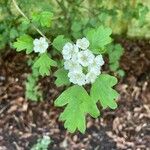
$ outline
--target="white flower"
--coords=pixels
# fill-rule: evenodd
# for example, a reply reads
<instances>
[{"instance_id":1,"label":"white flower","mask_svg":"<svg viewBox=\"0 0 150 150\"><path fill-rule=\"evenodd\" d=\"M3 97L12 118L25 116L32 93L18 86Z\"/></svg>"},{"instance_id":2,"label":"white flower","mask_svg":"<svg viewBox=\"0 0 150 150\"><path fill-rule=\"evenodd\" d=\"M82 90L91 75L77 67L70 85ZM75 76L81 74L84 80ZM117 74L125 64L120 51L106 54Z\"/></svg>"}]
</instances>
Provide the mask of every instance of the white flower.
<instances>
[{"instance_id":1,"label":"white flower","mask_svg":"<svg viewBox=\"0 0 150 150\"><path fill-rule=\"evenodd\" d=\"M91 83L94 83L96 79L101 72L101 67L104 63L104 61L102 55L99 55L95 57L93 53L89 50L88 49L90 43L89 42L86 38L82 38L77 40L76 44L77 45L67 42L63 48L62 53L64 60L65 58L64 64L64 68L69 71L68 73L69 81L80 86ZM87 74L84 74L85 73Z\"/></svg>"},{"instance_id":2,"label":"white flower","mask_svg":"<svg viewBox=\"0 0 150 150\"><path fill-rule=\"evenodd\" d=\"M104 61L102 57L102 55L97 55L99 56L96 56L93 62L93 63L88 66L88 71L91 72L91 71L95 73L97 75L98 75L102 72L100 72L101 67L104 63Z\"/></svg>"},{"instance_id":3,"label":"white flower","mask_svg":"<svg viewBox=\"0 0 150 150\"><path fill-rule=\"evenodd\" d=\"M95 57L94 61L97 65L101 66L104 65L104 61L102 55L99 55Z\"/></svg>"},{"instance_id":4,"label":"white flower","mask_svg":"<svg viewBox=\"0 0 150 150\"><path fill-rule=\"evenodd\" d=\"M67 70L72 71L76 70L77 71L82 71L82 68L80 64L76 61L74 61L71 59L72 60L68 60L64 62L64 68Z\"/></svg>"},{"instance_id":5,"label":"white flower","mask_svg":"<svg viewBox=\"0 0 150 150\"><path fill-rule=\"evenodd\" d=\"M75 62L78 62L78 54L77 53L73 55L72 56L71 60Z\"/></svg>"},{"instance_id":6,"label":"white flower","mask_svg":"<svg viewBox=\"0 0 150 150\"><path fill-rule=\"evenodd\" d=\"M94 56L91 51L87 50L83 51L80 51L78 54L78 61L81 65L85 67L93 63L94 57Z\"/></svg>"},{"instance_id":7,"label":"white flower","mask_svg":"<svg viewBox=\"0 0 150 150\"><path fill-rule=\"evenodd\" d=\"M81 86L86 84L86 78L85 74L80 71L79 72L77 71L73 72L69 72L68 75L70 82L75 83L73 84L77 84Z\"/></svg>"},{"instance_id":8,"label":"white flower","mask_svg":"<svg viewBox=\"0 0 150 150\"><path fill-rule=\"evenodd\" d=\"M88 68L89 73L90 72L94 72L94 74L99 75L100 75L101 71L100 70L101 68L97 66L90 65Z\"/></svg>"},{"instance_id":9,"label":"white flower","mask_svg":"<svg viewBox=\"0 0 150 150\"><path fill-rule=\"evenodd\" d=\"M73 51L72 55L78 53L79 51L79 47L78 49L77 45L74 44L73 47Z\"/></svg>"},{"instance_id":10,"label":"white flower","mask_svg":"<svg viewBox=\"0 0 150 150\"><path fill-rule=\"evenodd\" d=\"M45 38L41 37L40 39L36 39L33 41L34 49L33 47L34 52L44 53L47 49L48 47L48 43Z\"/></svg>"},{"instance_id":11,"label":"white flower","mask_svg":"<svg viewBox=\"0 0 150 150\"><path fill-rule=\"evenodd\" d=\"M92 71L90 72L88 72L86 76L86 83L94 83L97 77L97 75Z\"/></svg>"},{"instance_id":12,"label":"white flower","mask_svg":"<svg viewBox=\"0 0 150 150\"><path fill-rule=\"evenodd\" d=\"M85 38L79 39L77 40L76 45L80 48L84 50L86 50L89 46L90 44L88 40L84 37Z\"/></svg>"},{"instance_id":13,"label":"white flower","mask_svg":"<svg viewBox=\"0 0 150 150\"><path fill-rule=\"evenodd\" d=\"M104 59L103 61L102 55L99 55L95 57L93 61L93 62L90 67L93 68L91 67L95 67L100 68L104 63Z\"/></svg>"},{"instance_id":14,"label":"white flower","mask_svg":"<svg viewBox=\"0 0 150 150\"><path fill-rule=\"evenodd\" d=\"M73 47L72 43L69 43L69 42L65 44L62 51L63 57L65 60L69 60L71 57L73 49Z\"/></svg>"},{"instance_id":15,"label":"white flower","mask_svg":"<svg viewBox=\"0 0 150 150\"><path fill-rule=\"evenodd\" d=\"M70 42L66 43L64 47L63 48L62 52L63 56L64 59L67 60L71 59L73 55L77 53L79 50L77 46L72 44L73 43L68 43Z\"/></svg>"}]
</instances>

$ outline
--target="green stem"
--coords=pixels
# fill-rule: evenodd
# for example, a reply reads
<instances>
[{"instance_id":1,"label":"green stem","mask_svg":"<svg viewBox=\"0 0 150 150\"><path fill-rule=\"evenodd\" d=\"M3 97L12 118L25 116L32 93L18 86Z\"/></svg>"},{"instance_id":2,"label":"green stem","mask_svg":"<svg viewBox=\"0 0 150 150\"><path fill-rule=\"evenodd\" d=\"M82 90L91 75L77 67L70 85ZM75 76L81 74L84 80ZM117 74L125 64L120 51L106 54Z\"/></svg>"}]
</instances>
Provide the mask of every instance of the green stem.
<instances>
[{"instance_id":1,"label":"green stem","mask_svg":"<svg viewBox=\"0 0 150 150\"><path fill-rule=\"evenodd\" d=\"M68 15L69 10L65 7L64 2L63 0L59 1L60 0L56 0L57 3L61 9L64 15L66 22L66 24L68 28L68 34L70 34L71 26L71 19L69 13Z\"/></svg>"},{"instance_id":2,"label":"green stem","mask_svg":"<svg viewBox=\"0 0 150 150\"><path fill-rule=\"evenodd\" d=\"M16 1L17 0L12 0L13 3L15 7L22 16L27 20L28 20L35 30L43 37L47 40L49 44L51 43L49 39L40 31L41 30L37 28L31 21L23 12L19 7Z\"/></svg>"},{"instance_id":3,"label":"green stem","mask_svg":"<svg viewBox=\"0 0 150 150\"><path fill-rule=\"evenodd\" d=\"M56 0L56 1L62 10L64 11L65 15L67 14L66 11L66 9L63 3L63 1Z\"/></svg>"}]
</instances>

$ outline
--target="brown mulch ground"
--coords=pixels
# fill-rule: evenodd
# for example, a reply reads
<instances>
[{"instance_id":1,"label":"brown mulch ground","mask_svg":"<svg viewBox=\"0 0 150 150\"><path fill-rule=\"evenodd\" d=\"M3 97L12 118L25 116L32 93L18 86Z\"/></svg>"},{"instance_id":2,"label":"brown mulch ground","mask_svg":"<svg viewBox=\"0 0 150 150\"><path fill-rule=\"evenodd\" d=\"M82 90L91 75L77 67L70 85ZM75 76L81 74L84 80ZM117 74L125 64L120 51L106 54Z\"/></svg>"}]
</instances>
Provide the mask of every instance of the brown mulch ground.
<instances>
[{"instance_id":1,"label":"brown mulch ground","mask_svg":"<svg viewBox=\"0 0 150 150\"><path fill-rule=\"evenodd\" d=\"M53 104L54 99L56 98L62 89L57 89L54 84L54 79L47 77L43 79L40 86L44 92L44 101L40 103L26 101L24 97L24 82L30 69L26 65L27 58L22 54L17 54L13 52L9 52L0 57L0 150L29 150L36 142L38 138L45 134L50 136L52 140L49 150L150 150L150 71L150 43L146 42L138 41L120 40L126 50L124 55L121 60L121 65L126 73L125 79L120 79L120 81L116 88L119 91L120 95L118 102L119 107L115 110L103 110L101 114L101 118L95 120L89 117L87 119L87 132L83 135L79 133L71 134L65 130L62 123L57 120L61 110L60 108L55 108Z\"/></svg>"}]
</instances>

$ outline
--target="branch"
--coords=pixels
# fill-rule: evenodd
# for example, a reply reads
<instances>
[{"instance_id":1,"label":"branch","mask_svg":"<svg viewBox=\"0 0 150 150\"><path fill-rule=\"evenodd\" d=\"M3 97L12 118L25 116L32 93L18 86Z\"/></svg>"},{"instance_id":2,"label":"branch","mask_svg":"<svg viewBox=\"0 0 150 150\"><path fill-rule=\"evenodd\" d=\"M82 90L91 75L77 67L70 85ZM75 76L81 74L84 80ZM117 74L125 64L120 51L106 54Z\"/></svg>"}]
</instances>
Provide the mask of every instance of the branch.
<instances>
[{"instance_id":1,"label":"branch","mask_svg":"<svg viewBox=\"0 0 150 150\"><path fill-rule=\"evenodd\" d=\"M31 21L22 11L19 7L16 1L17 0L12 0L13 3L15 7L22 16L27 20L28 20L35 30L43 37L47 40L49 44L51 43L49 39L40 31L41 30L37 28Z\"/></svg>"}]
</instances>

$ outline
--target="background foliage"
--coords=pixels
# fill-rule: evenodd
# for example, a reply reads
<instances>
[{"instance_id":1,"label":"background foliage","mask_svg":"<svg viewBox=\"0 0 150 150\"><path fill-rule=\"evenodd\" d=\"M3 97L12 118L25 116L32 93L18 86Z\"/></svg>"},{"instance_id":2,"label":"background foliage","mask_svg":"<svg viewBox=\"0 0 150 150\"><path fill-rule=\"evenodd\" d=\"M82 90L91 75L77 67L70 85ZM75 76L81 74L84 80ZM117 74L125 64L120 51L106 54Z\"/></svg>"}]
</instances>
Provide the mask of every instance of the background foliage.
<instances>
[{"instance_id":1,"label":"background foliage","mask_svg":"<svg viewBox=\"0 0 150 150\"><path fill-rule=\"evenodd\" d=\"M90 0L75 0L77 1L69 0L65 0L61 1L57 0L56 1L52 0L51 1L45 0L41 1L39 0L33 1L35 0L17 0L18 3L23 12L31 19L32 18L35 25L41 29L42 27L42 31L47 34L48 37L52 39L57 35L60 34L66 35L73 38L77 38L84 34L84 29L98 26L101 24L111 27L113 31L113 34L117 34L132 37L137 37L150 38L150 30L148 30L150 27L150 13L148 10L150 7L150 0L124 0L126 1L118 0L92 0L92 4ZM11 0L1 0L0 3L0 50L4 49L6 45L12 46L12 43L16 37L18 37L24 33L29 33L33 35L37 34L29 22L20 16L20 15L14 6ZM39 18L38 13L43 11L50 11L54 13L53 19L51 24L47 24L46 26L51 26L51 29L47 31L45 27L37 22ZM42 17L46 20L48 18ZM46 14L41 14L44 16Z\"/></svg>"}]
</instances>

